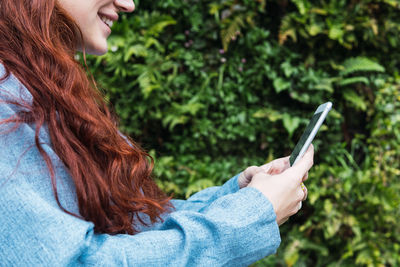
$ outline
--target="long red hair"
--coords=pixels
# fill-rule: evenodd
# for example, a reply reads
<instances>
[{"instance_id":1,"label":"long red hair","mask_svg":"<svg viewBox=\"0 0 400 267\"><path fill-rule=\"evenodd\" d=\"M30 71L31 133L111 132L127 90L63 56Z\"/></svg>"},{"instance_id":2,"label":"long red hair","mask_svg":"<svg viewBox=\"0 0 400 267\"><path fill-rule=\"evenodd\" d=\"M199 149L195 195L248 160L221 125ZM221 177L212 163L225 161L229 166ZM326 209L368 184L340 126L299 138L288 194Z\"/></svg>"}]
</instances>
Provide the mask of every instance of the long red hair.
<instances>
[{"instance_id":1,"label":"long red hair","mask_svg":"<svg viewBox=\"0 0 400 267\"><path fill-rule=\"evenodd\" d=\"M57 204L66 212L72 214L62 207L58 198L55 173L50 158L41 145L38 135L42 126L47 125L53 149L68 169L75 185L80 214L73 214L95 224L95 232L115 234L120 233L135 234L138 230L137 226L145 222L141 220L140 213L147 214L152 223L161 218L161 214L169 210L171 206L169 199L158 187L151 177L153 162L151 157L129 138L122 136L118 130L116 119L109 110L101 94L79 63L74 60L74 54L77 48L78 41L83 39L76 24L58 4L56 0L0 0L0 61L9 73L13 73L24 85L34 98L28 108L29 112L20 113L18 117L3 121L16 123L33 122L36 126L35 143L48 167Z\"/></svg>"}]
</instances>

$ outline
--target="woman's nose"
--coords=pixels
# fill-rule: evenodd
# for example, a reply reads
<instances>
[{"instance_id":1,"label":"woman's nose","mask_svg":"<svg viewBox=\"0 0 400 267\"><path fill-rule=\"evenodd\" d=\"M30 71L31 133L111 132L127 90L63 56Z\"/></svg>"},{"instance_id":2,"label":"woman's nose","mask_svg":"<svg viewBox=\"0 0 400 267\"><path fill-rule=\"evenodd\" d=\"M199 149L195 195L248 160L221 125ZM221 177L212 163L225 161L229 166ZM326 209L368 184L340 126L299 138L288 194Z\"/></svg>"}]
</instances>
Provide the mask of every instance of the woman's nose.
<instances>
[{"instance_id":1,"label":"woman's nose","mask_svg":"<svg viewBox=\"0 0 400 267\"><path fill-rule=\"evenodd\" d=\"M120 11L125 12L133 12L135 8L135 4L134 4L133 0L114 0L114 3Z\"/></svg>"}]
</instances>

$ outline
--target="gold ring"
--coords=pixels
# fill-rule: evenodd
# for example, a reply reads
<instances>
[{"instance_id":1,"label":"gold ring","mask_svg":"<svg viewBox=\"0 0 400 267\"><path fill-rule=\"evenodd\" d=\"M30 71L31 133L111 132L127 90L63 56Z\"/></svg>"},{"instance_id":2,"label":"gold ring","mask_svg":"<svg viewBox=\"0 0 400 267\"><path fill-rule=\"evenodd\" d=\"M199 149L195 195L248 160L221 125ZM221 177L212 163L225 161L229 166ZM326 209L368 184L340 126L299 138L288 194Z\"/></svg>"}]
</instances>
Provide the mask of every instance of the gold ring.
<instances>
[{"instance_id":1,"label":"gold ring","mask_svg":"<svg viewBox=\"0 0 400 267\"><path fill-rule=\"evenodd\" d=\"M305 191L305 186L303 182L301 184L301 188L303 191L304 193Z\"/></svg>"}]
</instances>

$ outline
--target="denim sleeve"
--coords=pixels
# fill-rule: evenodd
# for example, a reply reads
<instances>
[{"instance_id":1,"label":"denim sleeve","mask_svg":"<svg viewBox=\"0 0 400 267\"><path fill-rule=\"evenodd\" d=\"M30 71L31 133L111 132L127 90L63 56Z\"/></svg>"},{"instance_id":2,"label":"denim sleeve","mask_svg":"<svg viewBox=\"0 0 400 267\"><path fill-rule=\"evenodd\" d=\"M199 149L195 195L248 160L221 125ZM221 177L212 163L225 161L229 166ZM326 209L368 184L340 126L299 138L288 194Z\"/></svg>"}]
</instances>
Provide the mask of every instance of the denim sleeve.
<instances>
[{"instance_id":1,"label":"denim sleeve","mask_svg":"<svg viewBox=\"0 0 400 267\"><path fill-rule=\"evenodd\" d=\"M159 230L148 231L133 235L120 235L96 234L93 230L93 224L72 216L62 211L55 205L47 201L27 183L20 179L11 179L1 186L0 203L0 262L6 266L75 266L79 265L92 266L246 266L257 260L275 252L280 242L279 231L271 203L255 188L244 188L235 193L220 197L200 212L186 210L173 212L167 217ZM1 170L8 169L0 165Z\"/></svg>"},{"instance_id":2,"label":"denim sleeve","mask_svg":"<svg viewBox=\"0 0 400 267\"><path fill-rule=\"evenodd\" d=\"M205 189L196 193L186 200L175 199L171 201L173 204L176 210L185 210L200 211L214 201L222 196L223 196L237 192L239 190L238 179L239 174L237 174L226 182L226 183L221 186L216 186Z\"/></svg>"}]
</instances>

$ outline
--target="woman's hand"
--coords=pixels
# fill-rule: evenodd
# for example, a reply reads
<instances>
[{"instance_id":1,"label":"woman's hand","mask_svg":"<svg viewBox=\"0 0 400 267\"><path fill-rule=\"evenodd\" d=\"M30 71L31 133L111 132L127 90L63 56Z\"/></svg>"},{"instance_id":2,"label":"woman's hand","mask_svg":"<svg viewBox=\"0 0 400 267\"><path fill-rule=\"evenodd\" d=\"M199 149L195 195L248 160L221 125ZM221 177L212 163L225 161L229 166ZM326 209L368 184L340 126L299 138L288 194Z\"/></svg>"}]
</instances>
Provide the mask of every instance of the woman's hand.
<instances>
[{"instance_id":1,"label":"woman's hand","mask_svg":"<svg viewBox=\"0 0 400 267\"><path fill-rule=\"evenodd\" d=\"M307 191L302 182L307 179L309 170L313 164L313 160L314 150L312 144L303 157L293 167L284 169L284 171L273 174L268 174L264 172L258 172L252 177L251 181L248 185L248 187L254 187L263 193L269 200L272 204L277 217L276 219L279 226L282 224L291 216L298 212L301 207L301 202L307 198Z\"/></svg>"},{"instance_id":2,"label":"woman's hand","mask_svg":"<svg viewBox=\"0 0 400 267\"><path fill-rule=\"evenodd\" d=\"M276 159L264 165L260 166L251 166L247 168L239 175L238 180L239 188L243 188L247 186L251 181L254 175L261 172L272 175L281 173L290 167L289 157L290 156L282 158Z\"/></svg>"}]
</instances>

